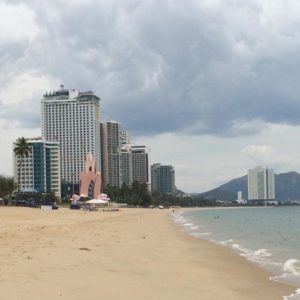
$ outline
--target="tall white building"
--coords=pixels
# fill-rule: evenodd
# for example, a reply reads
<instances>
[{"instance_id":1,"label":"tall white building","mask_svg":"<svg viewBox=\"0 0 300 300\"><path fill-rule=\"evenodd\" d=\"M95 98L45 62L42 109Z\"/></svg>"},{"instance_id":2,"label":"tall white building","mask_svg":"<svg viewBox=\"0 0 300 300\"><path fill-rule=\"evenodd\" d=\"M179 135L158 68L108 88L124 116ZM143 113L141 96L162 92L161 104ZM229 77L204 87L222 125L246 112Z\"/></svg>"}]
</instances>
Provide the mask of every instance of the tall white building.
<instances>
[{"instance_id":1,"label":"tall white building","mask_svg":"<svg viewBox=\"0 0 300 300\"><path fill-rule=\"evenodd\" d=\"M60 89L54 92L46 93L41 101L42 113L42 135L46 140L59 142L61 151L60 153L61 169L61 179L64 184L72 184L74 190L74 184L78 185L80 172L84 169L84 164L87 153L91 152L95 159L96 169L100 171L100 111L99 106L100 98L96 96L93 92L81 92L78 90L66 90L62 84Z\"/></svg>"},{"instance_id":2,"label":"tall white building","mask_svg":"<svg viewBox=\"0 0 300 300\"><path fill-rule=\"evenodd\" d=\"M274 173L273 169L268 168L256 167L256 168L248 170L248 200L274 200L275 198L275 180Z\"/></svg>"},{"instance_id":3,"label":"tall white building","mask_svg":"<svg viewBox=\"0 0 300 300\"><path fill-rule=\"evenodd\" d=\"M14 180L17 184L20 178L19 188L21 192L30 191L35 191L43 193L48 193L53 192L57 197L61 197L60 163L60 147L58 142L52 142L46 141L40 138L26 139L31 151L27 157L22 157L22 163L19 175L19 160L21 159L14 154Z\"/></svg>"}]
</instances>

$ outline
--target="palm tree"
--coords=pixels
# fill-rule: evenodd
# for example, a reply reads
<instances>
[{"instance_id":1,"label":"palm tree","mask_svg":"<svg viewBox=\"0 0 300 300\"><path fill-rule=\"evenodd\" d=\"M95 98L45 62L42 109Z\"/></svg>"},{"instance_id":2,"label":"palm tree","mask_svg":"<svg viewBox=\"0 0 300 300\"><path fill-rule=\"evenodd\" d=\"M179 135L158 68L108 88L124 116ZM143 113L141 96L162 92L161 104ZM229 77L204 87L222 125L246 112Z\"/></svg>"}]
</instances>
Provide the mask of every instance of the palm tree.
<instances>
[{"instance_id":1,"label":"palm tree","mask_svg":"<svg viewBox=\"0 0 300 300\"><path fill-rule=\"evenodd\" d=\"M18 184L17 182L18 195L19 197L20 189L20 182L21 170L24 157L26 157L27 158L31 152L31 148L24 137L20 137L22 138L18 138L15 144L14 151L15 154L18 159Z\"/></svg>"}]
</instances>

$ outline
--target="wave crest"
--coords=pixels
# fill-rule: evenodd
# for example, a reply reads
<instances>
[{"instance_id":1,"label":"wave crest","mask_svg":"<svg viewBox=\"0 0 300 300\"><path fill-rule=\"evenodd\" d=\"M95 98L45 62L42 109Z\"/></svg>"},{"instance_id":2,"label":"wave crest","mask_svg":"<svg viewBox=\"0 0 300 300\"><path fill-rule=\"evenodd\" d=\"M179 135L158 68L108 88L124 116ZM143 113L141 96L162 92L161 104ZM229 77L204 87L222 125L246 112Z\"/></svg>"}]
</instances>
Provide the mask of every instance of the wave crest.
<instances>
[{"instance_id":1,"label":"wave crest","mask_svg":"<svg viewBox=\"0 0 300 300\"><path fill-rule=\"evenodd\" d=\"M288 272L294 275L300 275L300 261L297 259L289 259L284 263L283 270L284 272Z\"/></svg>"}]
</instances>

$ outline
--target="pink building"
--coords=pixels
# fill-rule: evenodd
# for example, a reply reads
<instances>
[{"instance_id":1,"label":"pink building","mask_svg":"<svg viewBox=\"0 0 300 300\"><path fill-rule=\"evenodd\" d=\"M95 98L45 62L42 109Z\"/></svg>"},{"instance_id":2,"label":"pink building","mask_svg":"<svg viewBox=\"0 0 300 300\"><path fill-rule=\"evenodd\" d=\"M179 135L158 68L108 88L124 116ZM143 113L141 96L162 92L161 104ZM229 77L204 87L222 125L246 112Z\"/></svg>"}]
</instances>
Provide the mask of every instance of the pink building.
<instances>
[{"instance_id":1,"label":"pink building","mask_svg":"<svg viewBox=\"0 0 300 300\"><path fill-rule=\"evenodd\" d=\"M95 162L91 153L89 153L86 158L85 165L85 169L84 171L80 173L80 194L93 199L97 199L100 195L101 185L101 176L100 172L97 172Z\"/></svg>"}]
</instances>

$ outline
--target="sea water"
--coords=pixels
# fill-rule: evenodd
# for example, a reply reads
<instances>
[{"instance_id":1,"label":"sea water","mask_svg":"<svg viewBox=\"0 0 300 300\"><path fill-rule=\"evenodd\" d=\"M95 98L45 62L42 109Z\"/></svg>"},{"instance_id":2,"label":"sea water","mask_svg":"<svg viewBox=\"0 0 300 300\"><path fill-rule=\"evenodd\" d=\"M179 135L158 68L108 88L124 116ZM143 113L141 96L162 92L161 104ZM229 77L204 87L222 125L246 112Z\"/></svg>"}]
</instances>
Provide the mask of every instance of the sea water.
<instances>
[{"instance_id":1,"label":"sea water","mask_svg":"<svg viewBox=\"0 0 300 300\"><path fill-rule=\"evenodd\" d=\"M250 208L246 207L244 208L216 208L181 212L173 214L174 221L183 227L185 231L194 236L212 241L230 248L242 256L274 274L271 280L289 283L294 286L296 291L294 295L284 297L284 299L300 299L300 207L272 207Z\"/></svg>"}]
</instances>

